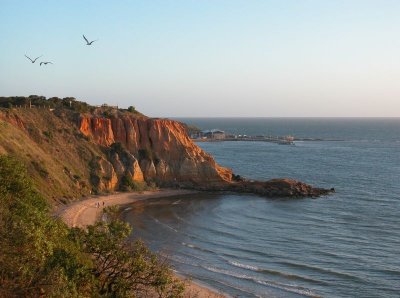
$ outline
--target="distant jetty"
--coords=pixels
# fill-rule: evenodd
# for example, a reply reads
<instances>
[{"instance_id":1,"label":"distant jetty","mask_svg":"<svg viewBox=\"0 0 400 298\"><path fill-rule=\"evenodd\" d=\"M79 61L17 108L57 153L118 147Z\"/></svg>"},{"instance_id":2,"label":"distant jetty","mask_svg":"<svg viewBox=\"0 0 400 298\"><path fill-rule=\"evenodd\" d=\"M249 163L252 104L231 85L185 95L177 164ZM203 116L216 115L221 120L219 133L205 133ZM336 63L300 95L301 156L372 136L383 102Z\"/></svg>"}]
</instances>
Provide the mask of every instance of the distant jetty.
<instances>
[{"instance_id":1,"label":"distant jetty","mask_svg":"<svg viewBox=\"0 0 400 298\"><path fill-rule=\"evenodd\" d=\"M340 139L333 139L311 138L300 138L289 135L285 136L258 135L254 136L243 134L233 135L235 134L227 134L223 131L218 129L209 130L201 131L194 133L190 135L191 139L196 142L210 142L233 141L238 141L261 142L269 142L278 144L289 145L294 145L296 141L344 141Z\"/></svg>"}]
</instances>

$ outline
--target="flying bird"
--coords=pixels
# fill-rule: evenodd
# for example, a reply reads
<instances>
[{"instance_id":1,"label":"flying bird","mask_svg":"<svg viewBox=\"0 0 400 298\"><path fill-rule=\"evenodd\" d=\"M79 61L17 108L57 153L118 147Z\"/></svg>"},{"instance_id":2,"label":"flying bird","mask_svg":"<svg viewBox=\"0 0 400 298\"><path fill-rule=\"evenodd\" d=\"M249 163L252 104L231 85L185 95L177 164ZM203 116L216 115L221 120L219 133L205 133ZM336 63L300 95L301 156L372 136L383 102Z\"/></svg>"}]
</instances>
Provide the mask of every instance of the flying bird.
<instances>
[{"instance_id":1,"label":"flying bird","mask_svg":"<svg viewBox=\"0 0 400 298\"><path fill-rule=\"evenodd\" d=\"M29 57L26 55L24 56L29 59L32 63L35 63L37 59L43 56L44 55L42 55L38 57L33 60Z\"/></svg>"},{"instance_id":2,"label":"flying bird","mask_svg":"<svg viewBox=\"0 0 400 298\"><path fill-rule=\"evenodd\" d=\"M97 41L97 39L89 42L87 38L83 35L84 40L85 38L86 44L87 45L92 45L93 42Z\"/></svg>"},{"instance_id":3,"label":"flying bird","mask_svg":"<svg viewBox=\"0 0 400 298\"><path fill-rule=\"evenodd\" d=\"M40 62L40 65L41 67L43 63L45 65L50 64L54 64L51 62Z\"/></svg>"}]
</instances>

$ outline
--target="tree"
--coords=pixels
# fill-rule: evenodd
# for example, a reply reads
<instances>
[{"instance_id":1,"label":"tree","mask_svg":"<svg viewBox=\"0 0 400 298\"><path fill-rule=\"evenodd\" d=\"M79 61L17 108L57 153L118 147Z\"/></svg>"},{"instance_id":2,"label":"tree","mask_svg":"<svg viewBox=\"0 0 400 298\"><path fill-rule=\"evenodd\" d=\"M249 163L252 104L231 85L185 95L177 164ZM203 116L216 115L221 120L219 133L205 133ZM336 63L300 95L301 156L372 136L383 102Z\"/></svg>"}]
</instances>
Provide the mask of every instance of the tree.
<instances>
[{"instance_id":1,"label":"tree","mask_svg":"<svg viewBox=\"0 0 400 298\"><path fill-rule=\"evenodd\" d=\"M106 209L106 215L107 221L100 221L84 230L76 229L76 236L79 242L83 243L83 251L92 256L94 264L93 273L97 280L97 291L101 296L110 297L134 297L148 294L149 293L157 293L159 297L181 297L184 289L184 284L175 278L166 262L159 259L157 255L153 253L139 240L132 243L126 240L131 233L131 227L126 223L119 220L115 213L115 209Z\"/></svg>"},{"instance_id":2,"label":"tree","mask_svg":"<svg viewBox=\"0 0 400 298\"><path fill-rule=\"evenodd\" d=\"M157 293L159 297L182 297L183 284L174 278L167 264L145 246L141 241L129 242L127 238L131 232L131 226L119 220L115 208L106 209L107 222L99 222L85 230L77 228L72 229L50 215L50 207L44 198L35 188L27 173L23 164L13 157L0 155L0 297L133 297L146 293Z\"/></svg>"},{"instance_id":3,"label":"tree","mask_svg":"<svg viewBox=\"0 0 400 298\"><path fill-rule=\"evenodd\" d=\"M137 112L134 106L129 106L128 109L128 111L132 113L136 113Z\"/></svg>"},{"instance_id":4,"label":"tree","mask_svg":"<svg viewBox=\"0 0 400 298\"><path fill-rule=\"evenodd\" d=\"M35 189L27 174L25 167L15 158L8 156L0 156L0 283L0 296L4 297L23 296L28 297L48 293L55 293L59 291L68 293L76 291L75 283L70 283L64 273L65 271L62 265L61 258L66 264L68 258L79 254L74 243L67 240L68 230L64 224L52 218L49 214L49 207L45 199ZM84 262L77 267L85 267ZM57 258L59 262L54 262Z\"/></svg>"}]
</instances>

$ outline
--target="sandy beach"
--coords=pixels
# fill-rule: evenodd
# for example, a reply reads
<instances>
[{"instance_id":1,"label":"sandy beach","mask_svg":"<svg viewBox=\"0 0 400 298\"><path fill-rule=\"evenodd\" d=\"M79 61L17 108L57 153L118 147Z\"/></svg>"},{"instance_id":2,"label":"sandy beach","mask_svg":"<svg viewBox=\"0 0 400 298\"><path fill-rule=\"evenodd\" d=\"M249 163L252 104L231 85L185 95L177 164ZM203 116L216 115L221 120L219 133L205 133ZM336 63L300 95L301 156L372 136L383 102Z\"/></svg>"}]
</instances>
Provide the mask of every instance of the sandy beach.
<instances>
[{"instance_id":1,"label":"sandy beach","mask_svg":"<svg viewBox=\"0 0 400 298\"><path fill-rule=\"evenodd\" d=\"M69 227L84 227L94 223L101 216L103 203L104 201L104 206L124 205L151 198L157 198L191 194L196 192L187 190L164 189L162 190L127 193L119 193L110 195L98 196L79 201L66 206L62 206L54 213L63 220ZM211 298L222 297L226 297L226 296L194 282L187 282L186 284L185 297ZM97 204L101 204L98 209Z\"/></svg>"}]
</instances>

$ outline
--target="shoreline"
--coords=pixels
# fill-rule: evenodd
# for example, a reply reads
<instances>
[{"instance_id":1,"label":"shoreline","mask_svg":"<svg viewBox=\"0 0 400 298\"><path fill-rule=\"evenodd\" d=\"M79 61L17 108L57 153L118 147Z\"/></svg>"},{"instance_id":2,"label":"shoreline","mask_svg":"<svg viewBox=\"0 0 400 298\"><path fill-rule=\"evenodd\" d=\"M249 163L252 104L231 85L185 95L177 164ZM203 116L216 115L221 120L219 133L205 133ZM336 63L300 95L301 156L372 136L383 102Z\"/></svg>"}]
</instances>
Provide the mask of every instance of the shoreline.
<instances>
[{"instance_id":1,"label":"shoreline","mask_svg":"<svg viewBox=\"0 0 400 298\"><path fill-rule=\"evenodd\" d=\"M79 227L81 228L95 223L101 216L103 207L103 201L105 207L118 205L118 206L131 204L140 201L153 198L163 198L181 195L186 195L198 193L198 191L188 190L166 189L161 189L161 190L137 192L121 193L91 197L65 206L58 206L55 211L54 214L70 227ZM226 295L218 292L204 285L191 280L185 281L186 288L184 294L185 297L209 298L218 298L227 297ZM185 279L185 278L182 274L173 272L178 278ZM100 202L100 207L95 206Z\"/></svg>"}]
</instances>

